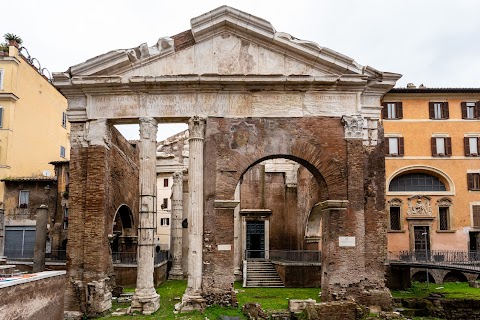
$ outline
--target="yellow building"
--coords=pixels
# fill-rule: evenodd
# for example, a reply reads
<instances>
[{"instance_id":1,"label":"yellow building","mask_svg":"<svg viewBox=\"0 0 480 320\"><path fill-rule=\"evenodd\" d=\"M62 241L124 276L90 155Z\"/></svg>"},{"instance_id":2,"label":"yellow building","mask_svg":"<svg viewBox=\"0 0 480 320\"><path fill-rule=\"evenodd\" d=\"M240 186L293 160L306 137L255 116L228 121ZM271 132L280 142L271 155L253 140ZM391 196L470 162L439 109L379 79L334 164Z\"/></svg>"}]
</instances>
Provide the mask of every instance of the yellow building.
<instances>
[{"instance_id":1,"label":"yellow building","mask_svg":"<svg viewBox=\"0 0 480 320\"><path fill-rule=\"evenodd\" d=\"M5 227L3 231L3 220L0 224L0 256L2 252L3 233L8 240L9 228L15 227L15 231L22 232L35 225L34 216L28 216L26 212L34 211L35 191L25 187L19 186L20 190L14 195L9 195L9 201L5 200L5 179L12 181L34 181L41 180L47 182L51 180L50 185L55 183L55 177L54 166L49 162L68 160L70 147L69 142L69 135L70 127L66 117L67 101L38 69L26 57L19 53L16 42L8 47L8 52L0 51L0 203L0 208L5 210Z\"/></svg>"},{"instance_id":2,"label":"yellow building","mask_svg":"<svg viewBox=\"0 0 480 320\"><path fill-rule=\"evenodd\" d=\"M384 98L382 119L385 133L386 157L386 197L389 216L388 251L394 253L401 251L429 252L433 255L442 255L439 251L454 250L476 253L480 250L480 88L469 89L451 88L416 88L410 85L406 88L393 88Z\"/></svg>"}]
</instances>

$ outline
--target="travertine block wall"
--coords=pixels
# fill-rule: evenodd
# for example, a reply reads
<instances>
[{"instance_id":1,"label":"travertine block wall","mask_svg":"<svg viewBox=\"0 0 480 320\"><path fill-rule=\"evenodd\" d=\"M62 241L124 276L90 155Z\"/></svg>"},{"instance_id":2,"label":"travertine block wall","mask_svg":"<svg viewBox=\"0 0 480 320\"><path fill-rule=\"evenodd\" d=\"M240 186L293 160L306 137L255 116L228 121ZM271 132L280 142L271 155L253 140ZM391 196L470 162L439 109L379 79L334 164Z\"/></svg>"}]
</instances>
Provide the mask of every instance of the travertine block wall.
<instances>
[{"instance_id":1,"label":"travertine block wall","mask_svg":"<svg viewBox=\"0 0 480 320\"><path fill-rule=\"evenodd\" d=\"M65 284L65 276L64 271L57 271L53 272L46 272L38 273L39 276L42 275L43 279L27 280L22 283L0 287L0 318L5 319L24 319L47 320L60 320L64 319L64 314L63 310L64 302L64 298L63 291L59 288L63 288Z\"/></svg>"}]
</instances>

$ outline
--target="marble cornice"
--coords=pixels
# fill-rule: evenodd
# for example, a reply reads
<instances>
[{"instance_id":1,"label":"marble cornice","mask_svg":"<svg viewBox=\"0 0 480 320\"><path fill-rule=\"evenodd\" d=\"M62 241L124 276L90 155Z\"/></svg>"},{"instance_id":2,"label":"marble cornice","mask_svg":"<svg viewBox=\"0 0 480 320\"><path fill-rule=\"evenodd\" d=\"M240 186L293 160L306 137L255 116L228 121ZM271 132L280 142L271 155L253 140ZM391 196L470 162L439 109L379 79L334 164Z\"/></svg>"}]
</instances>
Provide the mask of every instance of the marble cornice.
<instances>
[{"instance_id":1,"label":"marble cornice","mask_svg":"<svg viewBox=\"0 0 480 320\"><path fill-rule=\"evenodd\" d=\"M213 90L258 91L286 90L313 91L356 91L383 94L394 86L395 81L371 82L367 76L359 75L327 76L307 76L301 75L297 76L271 75L228 75L207 74L201 75L155 76L134 76L126 80L119 76L88 76L67 78L53 84L67 97L80 94L127 94L173 92L191 92L192 90L207 91Z\"/></svg>"}]
</instances>

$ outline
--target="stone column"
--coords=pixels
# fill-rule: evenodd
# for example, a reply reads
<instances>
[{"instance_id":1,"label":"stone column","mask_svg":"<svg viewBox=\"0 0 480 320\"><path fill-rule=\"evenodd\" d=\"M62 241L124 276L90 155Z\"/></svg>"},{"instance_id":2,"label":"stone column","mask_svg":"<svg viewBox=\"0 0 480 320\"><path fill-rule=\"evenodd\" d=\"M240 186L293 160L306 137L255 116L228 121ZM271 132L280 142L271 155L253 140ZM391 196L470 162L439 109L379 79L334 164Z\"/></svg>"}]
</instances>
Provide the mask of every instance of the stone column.
<instances>
[{"instance_id":1,"label":"stone column","mask_svg":"<svg viewBox=\"0 0 480 320\"><path fill-rule=\"evenodd\" d=\"M234 271L235 281L239 281L243 279L242 264L242 244L241 229L242 225L240 212L240 181L235 190L234 200L239 202L239 204L235 207L234 212L234 266Z\"/></svg>"},{"instance_id":2,"label":"stone column","mask_svg":"<svg viewBox=\"0 0 480 320\"><path fill-rule=\"evenodd\" d=\"M137 283L135 293L131 302L132 311L138 311L144 314L150 314L159 309L159 296L156 292L153 279L154 269L154 237L156 222L155 223L156 209L155 205L156 199L156 145L157 121L153 118L140 118L140 141L139 145L140 157L139 184L140 202L137 259Z\"/></svg>"},{"instance_id":3,"label":"stone column","mask_svg":"<svg viewBox=\"0 0 480 320\"><path fill-rule=\"evenodd\" d=\"M172 194L172 221L171 228L173 251L173 260L172 269L170 270L169 277L171 279L183 279L182 258L182 227L183 205L183 173L180 171L174 173L173 177Z\"/></svg>"},{"instance_id":4,"label":"stone column","mask_svg":"<svg viewBox=\"0 0 480 320\"><path fill-rule=\"evenodd\" d=\"M33 272L41 272L45 270L45 252L47 233L48 208L46 205L42 205L37 209L36 216L36 226L35 247L33 263Z\"/></svg>"},{"instance_id":5,"label":"stone column","mask_svg":"<svg viewBox=\"0 0 480 320\"><path fill-rule=\"evenodd\" d=\"M184 312L195 310L200 310L204 309L205 301L202 296L203 248L203 219L204 211L203 203L204 199L203 186L203 154L205 123L205 119L195 116L189 120L189 191L188 222L189 243L188 262L188 275L187 288L182 298L182 303L177 308Z\"/></svg>"}]
</instances>

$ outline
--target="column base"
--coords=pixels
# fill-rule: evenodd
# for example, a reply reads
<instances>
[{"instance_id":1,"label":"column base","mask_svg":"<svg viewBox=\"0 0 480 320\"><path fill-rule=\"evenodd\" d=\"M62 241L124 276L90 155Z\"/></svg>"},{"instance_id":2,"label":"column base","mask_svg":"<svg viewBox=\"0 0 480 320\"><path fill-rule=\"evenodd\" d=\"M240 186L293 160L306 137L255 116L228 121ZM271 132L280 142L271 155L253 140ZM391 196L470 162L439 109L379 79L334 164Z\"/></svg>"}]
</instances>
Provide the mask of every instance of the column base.
<instances>
[{"instance_id":1,"label":"column base","mask_svg":"<svg viewBox=\"0 0 480 320\"><path fill-rule=\"evenodd\" d=\"M182 302L175 305L175 309L176 311L181 313L193 311L198 311L203 312L206 306L206 300L202 297L200 293L191 293L189 294L185 293L182 298Z\"/></svg>"},{"instance_id":2,"label":"column base","mask_svg":"<svg viewBox=\"0 0 480 320\"><path fill-rule=\"evenodd\" d=\"M170 280L181 280L185 278L184 275L183 270L180 268L176 268L174 267L170 270L168 278Z\"/></svg>"},{"instance_id":3,"label":"column base","mask_svg":"<svg viewBox=\"0 0 480 320\"><path fill-rule=\"evenodd\" d=\"M239 269L241 268L235 268L234 273L234 280L237 281L243 281L243 274L241 270Z\"/></svg>"},{"instance_id":4,"label":"column base","mask_svg":"<svg viewBox=\"0 0 480 320\"><path fill-rule=\"evenodd\" d=\"M159 309L160 305L160 297L153 288L151 289L136 289L135 293L132 299L131 308L131 312L139 312L145 315L150 315Z\"/></svg>"}]
</instances>

